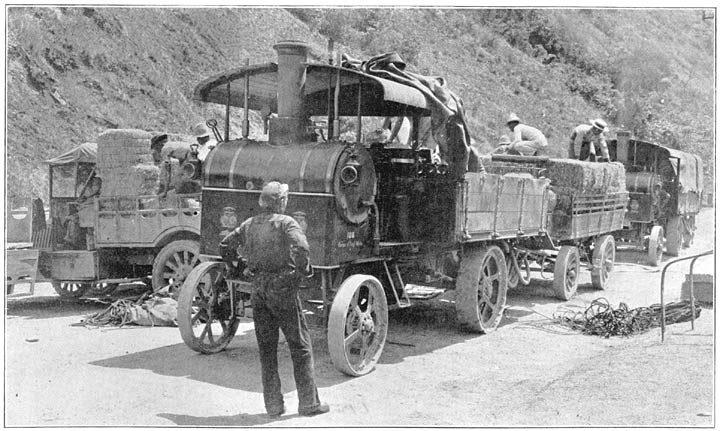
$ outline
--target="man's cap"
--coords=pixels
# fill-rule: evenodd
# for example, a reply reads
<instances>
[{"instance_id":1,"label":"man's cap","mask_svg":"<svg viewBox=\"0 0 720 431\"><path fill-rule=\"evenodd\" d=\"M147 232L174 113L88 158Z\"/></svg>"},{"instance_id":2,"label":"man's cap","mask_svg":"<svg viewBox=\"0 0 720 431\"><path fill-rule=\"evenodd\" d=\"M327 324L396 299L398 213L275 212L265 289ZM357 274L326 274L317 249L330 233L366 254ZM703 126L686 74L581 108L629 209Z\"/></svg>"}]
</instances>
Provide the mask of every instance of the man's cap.
<instances>
[{"instance_id":1,"label":"man's cap","mask_svg":"<svg viewBox=\"0 0 720 431\"><path fill-rule=\"evenodd\" d=\"M521 122L519 117L514 113L511 113L508 118L506 122L506 124L508 124L514 122L520 123Z\"/></svg>"},{"instance_id":2,"label":"man's cap","mask_svg":"<svg viewBox=\"0 0 720 431\"><path fill-rule=\"evenodd\" d=\"M210 131L206 125L205 123L201 122L197 124L192 128L192 134L197 138L210 136Z\"/></svg>"},{"instance_id":3,"label":"man's cap","mask_svg":"<svg viewBox=\"0 0 720 431\"><path fill-rule=\"evenodd\" d=\"M283 184L276 181L272 181L264 185L259 198L259 204L262 208L266 208L283 198L288 196L288 190L289 188L287 184Z\"/></svg>"},{"instance_id":4,"label":"man's cap","mask_svg":"<svg viewBox=\"0 0 720 431\"><path fill-rule=\"evenodd\" d=\"M225 207L224 206L223 211L231 211L235 212L235 208L233 207L231 207L227 206L229 207Z\"/></svg>"},{"instance_id":5,"label":"man's cap","mask_svg":"<svg viewBox=\"0 0 720 431\"><path fill-rule=\"evenodd\" d=\"M590 120L590 122L592 125L594 127L601 130L601 131L605 131L607 128L607 123L601 119L596 119L594 120Z\"/></svg>"},{"instance_id":6,"label":"man's cap","mask_svg":"<svg viewBox=\"0 0 720 431\"><path fill-rule=\"evenodd\" d=\"M153 149L168 140L168 135L166 134L161 134L155 136L151 138L151 144L150 148Z\"/></svg>"}]
</instances>

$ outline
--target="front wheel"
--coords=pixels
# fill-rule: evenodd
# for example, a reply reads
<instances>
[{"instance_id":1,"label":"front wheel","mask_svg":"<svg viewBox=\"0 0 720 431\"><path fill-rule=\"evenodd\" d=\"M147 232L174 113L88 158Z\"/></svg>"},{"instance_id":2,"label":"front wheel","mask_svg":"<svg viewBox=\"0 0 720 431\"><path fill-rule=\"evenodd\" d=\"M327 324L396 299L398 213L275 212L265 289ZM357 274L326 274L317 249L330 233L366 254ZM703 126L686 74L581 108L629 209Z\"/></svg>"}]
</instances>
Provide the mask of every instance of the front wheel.
<instances>
[{"instance_id":1,"label":"front wheel","mask_svg":"<svg viewBox=\"0 0 720 431\"><path fill-rule=\"evenodd\" d=\"M462 328L471 332L487 333L496 329L500 323L506 302L508 285L508 272L503 253L498 246L483 246L475 249L467 250L460 263L460 267L456 283L456 309L458 320Z\"/></svg>"},{"instance_id":2,"label":"front wheel","mask_svg":"<svg viewBox=\"0 0 720 431\"><path fill-rule=\"evenodd\" d=\"M652 266L658 266L662 260L664 248L664 231L662 226L653 226L651 230L648 242L648 263Z\"/></svg>"},{"instance_id":3,"label":"front wheel","mask_svg":"<svg viewBox=\"0 0 720 431\"><path fill-rule=\"evenodd\" d=\"M329 316L327 333L329 350L332 362L339 371L351 376L360 376L368 373L373 369L380 357L384 346L387 333L388 321L388 310L386 297L381 284L377 278L369 275L355 274L344 280L333 301Z\"/></svg>"},{"instance_id":4,"label":"front wheel","mask_svg":"<svg viewBox=\"0 0 720 431\"><path fill-rule=\"evenodd\" d=\"M224 349L232 339L238 328L239 322L232 311L230 288L225 280L224 273L225 265L221 262L204 262L194 268L182 286L178 301L178 324L183 341L193 350L207 354L216 353Z\"/></svg>"}]
</instances>

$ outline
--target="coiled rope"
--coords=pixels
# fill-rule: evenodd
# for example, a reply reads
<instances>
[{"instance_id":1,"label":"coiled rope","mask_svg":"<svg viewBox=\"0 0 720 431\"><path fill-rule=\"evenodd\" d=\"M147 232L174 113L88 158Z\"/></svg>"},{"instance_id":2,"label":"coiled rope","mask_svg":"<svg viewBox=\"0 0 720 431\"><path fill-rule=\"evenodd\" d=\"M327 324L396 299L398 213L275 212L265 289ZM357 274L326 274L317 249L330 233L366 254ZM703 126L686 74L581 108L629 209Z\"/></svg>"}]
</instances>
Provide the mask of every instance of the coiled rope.
<instances>
[{"instance_id":1,"label":"coiled rope","mask_svg":"<svg viewBox=\"0 0 720 431\"><path fill-rule=\"evenodd\" d=\"M607 338L611 336L628 336L638 334L653 328L661 326L662 312L660 304L655 304L648 307L640 307L629 310L627 304L621 302L617 309L613 309L606 298L599 298L594 300L586 310L582 312L565 311L553 315L553 319L560 324L582 332L589 335L598 335ZM692 318L692 308L689 299L666 304L665 311L665 323L670 324L688 321ZM696 300L695 311L695 318L699 317L701 310L699 303Z\"/></svg>"}]
</instances>

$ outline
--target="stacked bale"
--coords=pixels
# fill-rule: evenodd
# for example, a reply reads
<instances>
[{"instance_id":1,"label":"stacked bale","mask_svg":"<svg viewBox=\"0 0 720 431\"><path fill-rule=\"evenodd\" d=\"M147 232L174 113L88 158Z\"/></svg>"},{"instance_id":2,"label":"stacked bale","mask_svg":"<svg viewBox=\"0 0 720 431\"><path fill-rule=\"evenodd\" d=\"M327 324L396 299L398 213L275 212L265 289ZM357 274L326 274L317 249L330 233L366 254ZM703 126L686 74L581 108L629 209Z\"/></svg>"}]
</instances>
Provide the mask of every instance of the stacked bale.
<instances>
[{"instance_id":1,"label":"stacked bale","mask_svg":"<svg viewBox=\"0 0 720 431\"><path fill-rule=\"evenodd\" d=\"M623 165L618 162L606 163L586 162L570 159L549 159L546 164L545 176L550 179L554 191L559 194L586 194L590 195L599 194L613 194L625 190L625 171Z\"/></svg>"},{"instance_id":2,"label":"stacked bale","mask_svg":"<svg viewBox=\"0 0 720 431\"><path fill-rule=\"evenodd\" d=\"M101 195L105 197L114 196L132 196L152 194L156 193L160 170L154 163L150 150L150 144L151 134L142 130L132 129L112 129L104 132L98 137L97 169L102 181Z\"/></svg>"}]
</instances>

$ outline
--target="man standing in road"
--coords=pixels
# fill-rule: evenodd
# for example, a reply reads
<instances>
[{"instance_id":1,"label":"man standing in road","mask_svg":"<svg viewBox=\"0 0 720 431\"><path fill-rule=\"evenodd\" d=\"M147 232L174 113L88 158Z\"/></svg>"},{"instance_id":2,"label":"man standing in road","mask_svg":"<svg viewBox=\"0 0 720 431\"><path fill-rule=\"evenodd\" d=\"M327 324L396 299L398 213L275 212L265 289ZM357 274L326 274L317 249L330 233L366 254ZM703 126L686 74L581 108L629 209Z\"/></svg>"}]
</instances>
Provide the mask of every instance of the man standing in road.
<instances>
[{"instance_id":1,"label":"man standing in road","mask_svg":"<svg viewBox=\"0 0 720 431\"><path fill-rule=\"evenodd\" d=\"M507 147L508 154L517 154L525 156L533 156L540 155L548 145L547 139L541 131L536 128L521 123L519 118L516 114L511 113L506 123L508 128L513 134L512 141Z\"/></svg>"},{"instance_id":2,"label":"man standing in road","mask_svg":"<svg viewBox=\"0 0 720 431\"><path fill-rule=\"evenodd\" d=\"M223 239L220 244L220 251L226 263L235 259L238 247L242 247L242 255L246 261L245 275L253 278L252 305L256 336L260 353L264 401L267 413L272 417L283 415L285 409L278 369L277 350L280 328L285 336L292 357L295 381L298 393L300 415L311 416L328 412L329 406L320 402L314 378L314 368L310 333L302 311L298 295L298 287L301 277L308 277L312 271L308 257L309 251L307 240L299 224L291 217L284 214L288 199L288 186L274 181L264 185L258 202L263 210L260 214L246 220Z\"/></svg>"},{"instance_id":3,"label":"man standing in road","mask_svg":"<svg viewBox=\"0 0 720 431\"><path fill-rule=\"evenodd\" d=\"M576 127L571 135L568 152L568 157L572 159L578 159L582 161L610 161L610 157L604 134L607 130L607 124L601 119L590 120L590 124L582 124ZM601 154L599 159L596 153L599 146Z\"/></svg>"}]
</instances>

